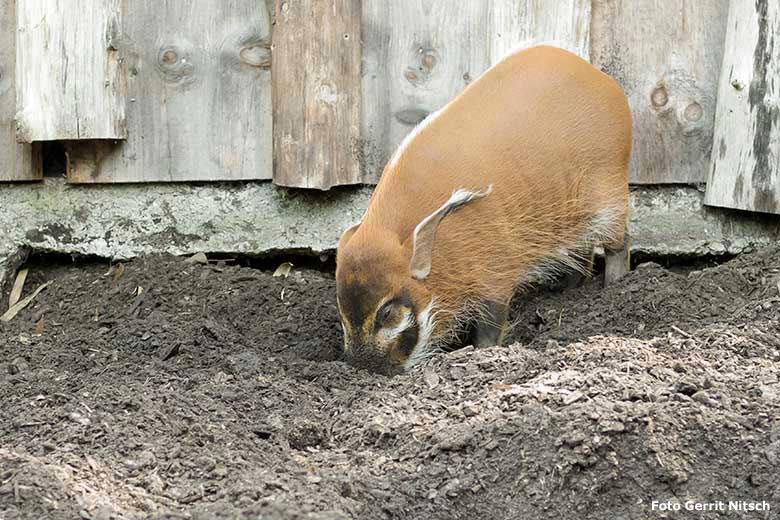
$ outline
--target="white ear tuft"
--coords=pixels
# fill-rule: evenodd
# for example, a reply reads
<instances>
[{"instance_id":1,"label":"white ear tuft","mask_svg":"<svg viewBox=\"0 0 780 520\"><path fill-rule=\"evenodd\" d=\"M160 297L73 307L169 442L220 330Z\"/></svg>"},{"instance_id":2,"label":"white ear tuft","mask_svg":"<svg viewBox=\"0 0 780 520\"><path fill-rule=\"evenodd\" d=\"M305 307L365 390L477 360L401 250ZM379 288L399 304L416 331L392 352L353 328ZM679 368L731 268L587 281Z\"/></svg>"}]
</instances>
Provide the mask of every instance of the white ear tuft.
<instances>
[{"instance_id":1,"label":"white ear tuft","mask_svg":"<svg viewBox=\"0 0 780 520\"><path fill-rule=\"evenodd\" d=\"M438 226L445 217L454 211L474 200L485 197L492 192L492 184L484 191L468 191L461 188L454 191L452 195L440 208L424 219L416 226L413 237L413 250L410 268L412 277L418 280L424 280L430 273L433 247Z\"/></svg>"}]
</instances>

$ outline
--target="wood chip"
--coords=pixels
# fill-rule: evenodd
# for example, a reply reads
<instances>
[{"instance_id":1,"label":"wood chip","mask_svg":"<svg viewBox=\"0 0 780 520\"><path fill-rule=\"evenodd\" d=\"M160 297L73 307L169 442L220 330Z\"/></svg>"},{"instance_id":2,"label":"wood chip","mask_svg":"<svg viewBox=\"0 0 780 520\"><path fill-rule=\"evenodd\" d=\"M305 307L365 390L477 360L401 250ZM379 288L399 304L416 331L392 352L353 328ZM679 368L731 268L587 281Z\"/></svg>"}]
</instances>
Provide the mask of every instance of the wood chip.
<instances>
[{"instance_id":1,"label":"wood chip","mask_svg":"<svg viewBox=\"0 0 780 520\"><path fill-rule=\"evenodd\" d=\"M52 283L51 281L42 285L35 290L31 295L24 299L18 302L13 306L9 308L7 312L0 317L0 321L7 322L14 318L14 317L31 303L39 293L48 287Z\"/></svg>"},{"instance_id":2,"label":"wood chip","mask_svg":"<svg viewBox=\"0 0 780 520\"><path fill-rule=\"evenodd\" d=\"M690 334L677 327L673 325L670 325L672 329L685 337L690 339L694 339L694 337Z\"/></svg>"},{"instance_id":3,"label":"wood chip","mask_svg":"<svg viewBox=\"0 0 780 520\"><path fill-rule=\"evenodd\" d=\"M163 348L160 357L162 361L166 361L177 355L179 353L180 343L170 344L168 347Z\"/></svg>"},{"instance_id":4,"label":"wood chip","mask_svg":"<svg viewBox=\"0 0 780 520\"><path fill-rule=\"evenodd\" d=\"M584 398L585 398L585 394L579 391L573 391L564 396L563 400L563 404L567 406L576 402Z\"/></svg>"},{"instance_id":5,"label":"wood chip","mask_svg":"<svg viewBox=\"0 0 780 520\"><path fill-rule=\"evenodd\" d=\"M112 282L112 288L117 287L119 281L123 275L125 271L125 267L123 263L118 263L115 267Z\"/></svg>"},{"instance_id":6,"label":"wood chip","mask_svg":"<svg viewBox=\"0 0 780 520\"><path fill-rule=\"evenodd\" d=\"M26 280L29 270L26 268L19 271L16 278L15 282L11 291L9 301L9 308L14 306L21 298L23 290L24 284Z\"/></svg>"},{"instance_id":7,"label":"wood chip","mask_svg":"<svg viewBox=\"0 0 780 520\"><path fill-rule=\"evenodd\" d=\"M46 319L42 318L37 322L33 335L36 336L42 336L45 328L45 320Z\"/></svg>"},{"instance_id":8,"label":"wood chip","mask_svg":"<svg viewBox=\"0 0 780 520\"><path fill-rule=\"evenodd\" d=\"M293 264L289 262L285 262L278 266L274 272L272 277L282 277L287 278L292 270Z\"/></svg>"}]
</instances>

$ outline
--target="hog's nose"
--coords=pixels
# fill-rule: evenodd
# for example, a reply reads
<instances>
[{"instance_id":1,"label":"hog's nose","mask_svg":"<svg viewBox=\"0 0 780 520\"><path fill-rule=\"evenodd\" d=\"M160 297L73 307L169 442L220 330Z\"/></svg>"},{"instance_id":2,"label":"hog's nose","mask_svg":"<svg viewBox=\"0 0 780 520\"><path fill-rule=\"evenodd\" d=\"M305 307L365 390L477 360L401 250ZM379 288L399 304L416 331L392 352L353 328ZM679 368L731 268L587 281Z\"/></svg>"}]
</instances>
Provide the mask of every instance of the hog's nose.
<instances>
[{"instance_id":1,"label":"hog's nose","mask_svg":"<svg viewBox=\"0 0 780 520\"><path fill-rule=\"evenodd\" d=\"M383 353L369 346L361 346L356 348L351 348L345 352L345 359L350 365L373 372L388 375L395 375L403 372L403 368L391 360Z\"/></svg>"}]
</instances>

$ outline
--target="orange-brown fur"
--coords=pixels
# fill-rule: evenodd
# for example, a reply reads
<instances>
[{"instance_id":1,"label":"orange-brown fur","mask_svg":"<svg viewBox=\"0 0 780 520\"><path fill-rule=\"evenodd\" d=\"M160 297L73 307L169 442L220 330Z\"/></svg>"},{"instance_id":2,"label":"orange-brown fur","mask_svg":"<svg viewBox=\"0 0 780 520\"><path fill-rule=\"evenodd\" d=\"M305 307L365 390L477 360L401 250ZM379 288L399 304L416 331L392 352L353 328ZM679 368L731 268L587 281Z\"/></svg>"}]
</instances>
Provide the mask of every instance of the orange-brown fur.
<instances>
[{"instance_id":1,"label":"orange-brown fur","mask_svg":"<svg viewBox=\"0 0 780 520\"><path fill-rule=\"evenodd\" d=\"M378 302L387 295L404 289L419 301L418 311L435 297L438 312L431 343L445 341L463 320L477 315L483 301L508 302L518 286L562 266L576 268L578 255L597 242L609 248L619 248L623 242L628 206L628 170L631 148L631 118L625 95L615 81L569 52L543 45L510 56L469 86L411 139L386 167L361 224L343 237L338 250L337 283L341 288L358 284L369 288L365 298ZM481 192L492 186L490 195L469 203L443 219L435 238L430 275L420 282L411 279L409 272L415 226L438 208L459 188ZM391 362L403 363L405 358L382 346ZM366 328L374 321L369 315Z\"/></svg>"}]
</instances>

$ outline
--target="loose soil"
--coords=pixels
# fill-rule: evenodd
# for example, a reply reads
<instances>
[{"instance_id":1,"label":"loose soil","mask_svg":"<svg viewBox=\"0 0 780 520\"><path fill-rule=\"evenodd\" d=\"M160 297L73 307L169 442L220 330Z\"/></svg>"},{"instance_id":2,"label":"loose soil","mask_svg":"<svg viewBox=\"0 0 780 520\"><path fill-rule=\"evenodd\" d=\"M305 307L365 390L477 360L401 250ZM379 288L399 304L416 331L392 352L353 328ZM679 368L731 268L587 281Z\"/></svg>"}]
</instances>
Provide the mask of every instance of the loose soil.
<instances>
[{"instance_id":1,"label":"loose soil","mask_svg":"<svg viewBox=\"0 0 780 520\"><path fill-rule=\"evenodd\" d=\"M338 361L340 338L332 274L295 267L287 278L225 262L193 265L178 258L147 258L125 263L31 263L25 296L47 281L53 282L24 311L0 328L0 519L144 518L395 519L507 519L780 518L780 248L774 247L706 268L676 272L651 263L641 265L618 284L603 290L597 278L573 290L539 289L516 300L509 347L465 349L437 357L407 374L390 378L357 370ZM769 502L770 512L654 512L651 502L705 502L736 500Z\"/></svg>"}]
</instances>

